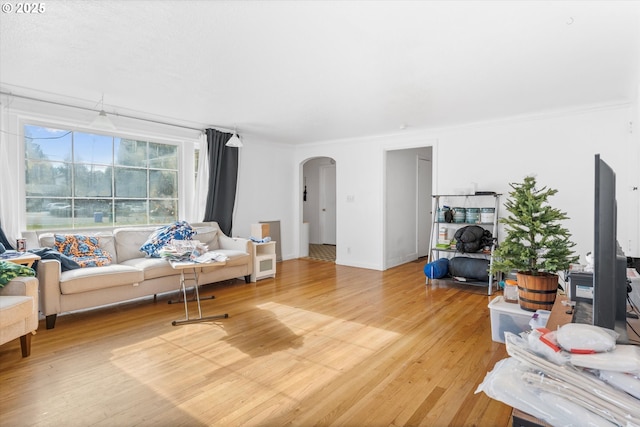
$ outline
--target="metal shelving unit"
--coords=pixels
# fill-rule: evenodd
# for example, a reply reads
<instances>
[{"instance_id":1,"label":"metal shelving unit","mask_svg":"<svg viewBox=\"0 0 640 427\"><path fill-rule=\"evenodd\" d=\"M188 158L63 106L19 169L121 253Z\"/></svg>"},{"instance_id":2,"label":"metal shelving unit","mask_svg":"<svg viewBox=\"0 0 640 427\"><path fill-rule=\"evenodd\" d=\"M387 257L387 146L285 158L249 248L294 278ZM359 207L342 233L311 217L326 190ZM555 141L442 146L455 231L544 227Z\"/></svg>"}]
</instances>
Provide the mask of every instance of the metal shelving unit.
<instances>
[{"instance_id":1,"label":"metal shelving unit","mask_svg":"<svg viewBox=\"0 0 640 427\"><path fill-rule=\"evenodd\" d=\"M432 217L431 237L429 257L429 263L441 258L441 253L457 256L476 257L482 257L489 260L489 267L491 267L493 262L493 255L498 239L498 223L499 201L501 194L494 194L452 195L433 195L434 203L434 207ZM490 230L492 233L493 242L488 253L482 252L467 253L452 249L438 248L437 245L439 234L439 228L442 226L455 230L468 225L476 225ZM494 207L493 222L446 222L438 221L438 210L444 206L443 200L456 201L456 206L473 207L481 208L484 207ZM488 283L480 281L468 280L464 282L456 281L457 283L488 287L488 295L492 295L493 286L496 281L492 274L488 274ZM493 206L476 206L489 198L493 198Z\"/></svg>"}]
</instances>

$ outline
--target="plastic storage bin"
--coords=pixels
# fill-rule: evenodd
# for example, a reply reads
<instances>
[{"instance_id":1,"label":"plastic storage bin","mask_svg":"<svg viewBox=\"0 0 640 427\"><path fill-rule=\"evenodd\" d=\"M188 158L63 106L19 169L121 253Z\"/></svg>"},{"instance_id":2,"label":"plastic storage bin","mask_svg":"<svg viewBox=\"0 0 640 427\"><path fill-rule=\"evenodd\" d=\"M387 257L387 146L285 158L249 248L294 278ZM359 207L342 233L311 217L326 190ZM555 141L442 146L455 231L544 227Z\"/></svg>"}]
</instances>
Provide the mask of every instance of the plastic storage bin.
<instances>
[{"instance_id":1,"label":"plastic storage bin","mask_svg":"<svg viewBox=\"0 0 640 427\"><path fill-rule=\"evenodd\" d=\"M545 328L551 313L551 311L538 309L533 315L529 323L531 329Z\"/></svg>"},{"instance_id":2,"label":"plastic storage bin","mask_svg":"<svg viewBox=\"0 0 640 427\"><path fill-rule=\"evenodd\" d=\"M511 332L517 334L531 329L529 323L532 318L533 313L521 309L518 304L510 303L504 301L502 296L498 296L491 301L488 306L490 310L492 337L493 341L505 343L504 332Z\"/></svg>"}]
</instances>

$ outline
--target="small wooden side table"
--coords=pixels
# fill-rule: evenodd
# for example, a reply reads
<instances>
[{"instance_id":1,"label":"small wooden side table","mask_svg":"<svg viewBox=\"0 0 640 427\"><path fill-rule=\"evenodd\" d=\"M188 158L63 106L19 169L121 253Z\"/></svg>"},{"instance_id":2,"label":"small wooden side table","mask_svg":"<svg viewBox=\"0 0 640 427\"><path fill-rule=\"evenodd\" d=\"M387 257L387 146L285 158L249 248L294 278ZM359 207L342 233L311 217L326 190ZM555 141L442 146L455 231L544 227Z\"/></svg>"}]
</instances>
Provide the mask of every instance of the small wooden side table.
<instances>
[{"instance_id":1,"label":"small wooden side table","mask_svg":"<svg viewBox=\"0 0 640 427\"><path fill-rule=\"evenodd\" d=\"M253 255L253 271L251 275L251 282L255 282L260 279L270 277L276 278L276 241L269 241L269 242L261 243L253 242L252 257Z\"/></svg>"},{"instance_id":2,"label":"small wooden side table","mask_svg":"<svg viewBox=\"0 0 640 427\"><path fill-rule=\"evenodd\" d=\"M1 260L11 262L17 264L24 265L28 267L32 267L33 263L41 259L41 257L29 252L25 252L20 255L15 257L3 259Z\"/></svg>"}]
</instances>

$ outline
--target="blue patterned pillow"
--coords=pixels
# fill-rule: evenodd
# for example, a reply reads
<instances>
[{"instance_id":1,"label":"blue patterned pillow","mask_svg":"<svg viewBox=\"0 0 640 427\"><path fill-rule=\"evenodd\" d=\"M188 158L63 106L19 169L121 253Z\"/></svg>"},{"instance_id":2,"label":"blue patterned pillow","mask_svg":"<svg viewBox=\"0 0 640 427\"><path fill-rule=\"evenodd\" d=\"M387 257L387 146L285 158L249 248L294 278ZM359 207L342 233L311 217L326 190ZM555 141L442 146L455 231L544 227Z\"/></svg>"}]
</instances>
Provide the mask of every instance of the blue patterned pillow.
<instances>
[{"instance_id":1,"label":"blue patterned pillow","mask_svg":"<svg viewBox=\"0 0 640 427\"><path fill-rule=\"evenodd\" d=\"M196 231L185 221L178 221L172 224L158 228L152 233L144 244L140 247L140 251L145 252L148 257L159 257L158 251L172 240L191 240Z\"/></svg>"}]
</instances>

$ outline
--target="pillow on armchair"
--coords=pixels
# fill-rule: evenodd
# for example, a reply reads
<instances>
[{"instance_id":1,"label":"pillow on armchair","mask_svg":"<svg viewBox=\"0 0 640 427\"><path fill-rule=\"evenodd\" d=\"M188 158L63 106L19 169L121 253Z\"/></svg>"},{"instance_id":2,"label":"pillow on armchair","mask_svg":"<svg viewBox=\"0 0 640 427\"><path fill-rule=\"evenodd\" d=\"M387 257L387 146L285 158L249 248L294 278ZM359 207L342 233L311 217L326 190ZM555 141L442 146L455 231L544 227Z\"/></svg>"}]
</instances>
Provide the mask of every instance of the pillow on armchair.
<instances>
[{"instance_id":1,"label":"pillow on armchair","mask_svg":"<svg viewBox=\"0 0 640 427\"><path fill-rule=\"evenodd\" d=\"M88 236L76 234L64 234L66 235L54 234L54 248L59 252L71 258L75 261L82 267L92 267L105 266L111 264L112 258L110 253L100 247L99 238L95 236Z\"/></svg>"}]
</instances>

